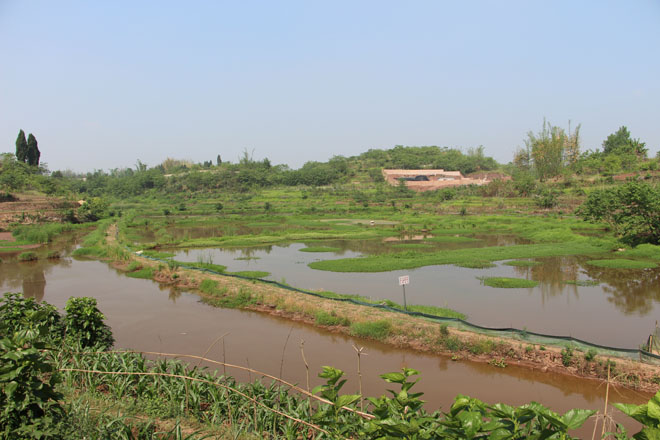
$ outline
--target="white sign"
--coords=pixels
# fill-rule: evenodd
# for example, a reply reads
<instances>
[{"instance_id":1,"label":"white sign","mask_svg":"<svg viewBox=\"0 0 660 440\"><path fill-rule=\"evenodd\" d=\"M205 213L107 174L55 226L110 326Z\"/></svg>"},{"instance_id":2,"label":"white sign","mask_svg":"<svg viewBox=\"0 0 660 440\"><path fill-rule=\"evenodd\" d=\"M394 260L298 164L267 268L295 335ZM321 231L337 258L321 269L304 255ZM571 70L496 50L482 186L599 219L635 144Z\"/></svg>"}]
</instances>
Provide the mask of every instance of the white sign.
<instances>
[{"instance_id":1,"label":"white sign","mask_svg":"<svg viewBox=\"0 0 660 440\"><path fill-rule=\"evenodd\" d=\"M401 286L410 284L409 283L409 276L407 275L403 276L400 276L399 279L399 285Z\"/></svg>"}]
</instances>

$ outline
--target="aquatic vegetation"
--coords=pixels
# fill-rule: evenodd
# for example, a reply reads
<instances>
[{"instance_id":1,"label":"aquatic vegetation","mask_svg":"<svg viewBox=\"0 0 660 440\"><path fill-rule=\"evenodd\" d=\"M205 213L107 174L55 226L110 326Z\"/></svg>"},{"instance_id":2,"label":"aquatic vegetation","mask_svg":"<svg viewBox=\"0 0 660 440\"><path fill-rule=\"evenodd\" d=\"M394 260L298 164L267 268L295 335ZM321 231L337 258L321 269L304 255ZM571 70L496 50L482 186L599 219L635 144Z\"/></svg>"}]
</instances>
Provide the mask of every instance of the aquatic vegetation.
<instances>
[{"instance_id":1,"label":"aquatic vegetation","mask_svg":"<svg viewBox=\"0 0 660 440\"><path fill-rule=\"evenodd\" d=\"M536 287L539 283L536 281L524 279L517 278L497 277L481 277L480 279L484 285L491 287L500 288L527 288Z\"/></svg>"},{"instance_id":2,"label":"aquatic vegetation","mask_svg":"<svg viewBox=\"0 0 660 440\"><path fill-rule=\"evenodd\" d=\"M642 261L638 260L620 259L604 259L602 260L591 260L587 261L587 265L588 264L599 267L617 269L643 269L656 268L657 264L650 262Z\"/></svg>"},{"instance_id":3,"label":"aquatic vegetation","mask_svg":"<svg viewBox=\"0 0 660 440\"><path fill-rule=\"evenodd\" d=\"M307 247L299 249L299 251L304 252L316 252L320 253L329 252L338 252L342 249L335 247L313 246L309 246L311 247Z\"/></svg>"},{"instance_id":4,"label":"aquatic vegetation","mask_svg":"<svg viewBox=\"0 0 660 440\"><path fill-rule=\"evenodd\" d=\"M483 262L517 259L573 255L598 254L607 252L611 249L609 245L596 240L592 242L556 243L505 246L499 247L469 248L419 254L415 253L403 253L331 260L312 262L308 266L313 269L340 272L380 272L421 267L432 265L451 264L469 267L478 262L481 268Z\"/></svg>"},{"instance_id":5,"label":"aquatic vegetation","mask_svg":"<svg viewBox=\"0 0 660 440\"><path fill-rule=\"evenodd\" d=\"M253 278L257 279L264 278L270 275L270 272L262 271L240 271L236 272L232 272L229 274L236 275L248 278Z\"/></svg>"}]
</instances>

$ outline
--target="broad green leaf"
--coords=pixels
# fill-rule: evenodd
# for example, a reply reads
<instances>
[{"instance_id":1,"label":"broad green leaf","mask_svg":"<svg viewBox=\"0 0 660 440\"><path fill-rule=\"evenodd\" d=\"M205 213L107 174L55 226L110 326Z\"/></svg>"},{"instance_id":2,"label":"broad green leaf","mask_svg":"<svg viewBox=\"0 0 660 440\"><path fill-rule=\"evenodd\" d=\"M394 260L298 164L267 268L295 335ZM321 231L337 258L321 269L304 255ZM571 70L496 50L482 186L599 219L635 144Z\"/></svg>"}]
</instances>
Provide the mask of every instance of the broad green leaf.
<instances>
[{"instance_id":1,"label":"broad green leaf","mask_svg":"<svg viewBox=\"0 0 660 440\"><path fill-rule=\"evenodd\" d=\"M394 373L389 373L380 375L381 378L388 382L393 383L402 383L405 381L406 377L403 373L397 372L392 372Z\"/></svg>"},{"instance_id":2,"label":"broad green leaf","mask_svg":"<svg viewBox=\"0 0 660 440\"><path fill-rule=\"evenodd\" d=\"M500 429L493 430L487 439L492 440L503 440L508 439L513 437L513 434L509 431L503 428L498 428Z\"/></svg>"},{"instance_id":3,"label":"broad green leaf","mask_svg":"<svg viewBox=\"0 0 660 440\"><path fill-rule=\"evenodd\" d=\"M340 396L339 396L335 404L337 408L342 408L340 407L348 406L354 403L360 399L362 397L359 395L342 395Z\"/></svg>"},{"instance_id":4,"label":"broad green leaf","mask_svg":"<svg viewBox=\"0 0 660 440\"><path fill-rule=\"evenodd\" d=\"M572 430L581 427L584 422L596 412L592 410L576 409L572 409L565 413L562 418L563 422L567 425L567 429Z\"/></svg>"},{"instance_id":5,"label":"broad green leaf","mask_svg":"<svg viewBox=\"0 0 660 440\"><path fill-rule=\"evenodd\" d=\"M644 427L641 431L634 435L633 434L633 438L637 440L660 440L660 429L652 427Z\"/></svg>"}]
</instances>

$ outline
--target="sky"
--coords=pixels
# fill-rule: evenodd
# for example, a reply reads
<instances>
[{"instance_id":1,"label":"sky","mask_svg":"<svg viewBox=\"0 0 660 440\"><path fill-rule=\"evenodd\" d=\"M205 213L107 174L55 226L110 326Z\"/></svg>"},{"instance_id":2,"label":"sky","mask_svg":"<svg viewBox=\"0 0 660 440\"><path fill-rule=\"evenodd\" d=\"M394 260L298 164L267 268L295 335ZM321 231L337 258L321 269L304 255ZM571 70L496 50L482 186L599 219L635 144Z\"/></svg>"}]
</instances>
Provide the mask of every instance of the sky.
<instances>
[{"instance_id":1,"label":"sky","mask_svg":"<svg viewBox=\"0 0 660 440\"><path fill-rule=\"evenodd\" d=\"M466 149L483 144L486 154L506 164L530 131L539 132L544 120L565 128L581 124L582 149L599 149L606 136L624 125L654 153L660 148L660 0L500 1L312 1L101 1L0 0L0 151L13 152L19 128L36 136L42 157L51 170L93 171L135 166L138 160L154 167L168 157L199 162L217 159L236 162L243 152L296 168L311 160L324 161L335 155L353 156L372 148L390 148L396 145L434 145Z\"/></svg>"}]
</instances>

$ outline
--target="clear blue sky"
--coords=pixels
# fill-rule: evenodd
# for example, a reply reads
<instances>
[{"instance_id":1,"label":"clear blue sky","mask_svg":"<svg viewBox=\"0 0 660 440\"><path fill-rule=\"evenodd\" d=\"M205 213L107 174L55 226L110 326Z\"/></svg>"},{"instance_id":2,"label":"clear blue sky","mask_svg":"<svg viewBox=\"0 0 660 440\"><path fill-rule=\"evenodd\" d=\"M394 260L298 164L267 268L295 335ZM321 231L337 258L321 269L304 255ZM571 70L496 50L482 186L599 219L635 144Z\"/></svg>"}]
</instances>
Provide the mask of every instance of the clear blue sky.
<instances>
[{"instance_id":1,"label":"clear blue sky","mask_svg":"<svg viewBox=\"0 0 660 440\"><path fill-rule=\"evenodd\" d=\"M388 148L397 144L463 147L484 146L487 154L507 163L529 130L540 130L544 116L555 125L582 124L583 148L599 148L604 138L624 124L655 153L660 145L660 0L592 1L282 1L40 1L0 0L0 151L12 151L19 128L34 133L49 169L89 170L133 166L138 158L152 167L168 157L204 161L221 154L224 160L236 161L243 150L296 168L309 160L325 160L334 155L356 155L370 148Z\"/></svg>"}]
</instances>

